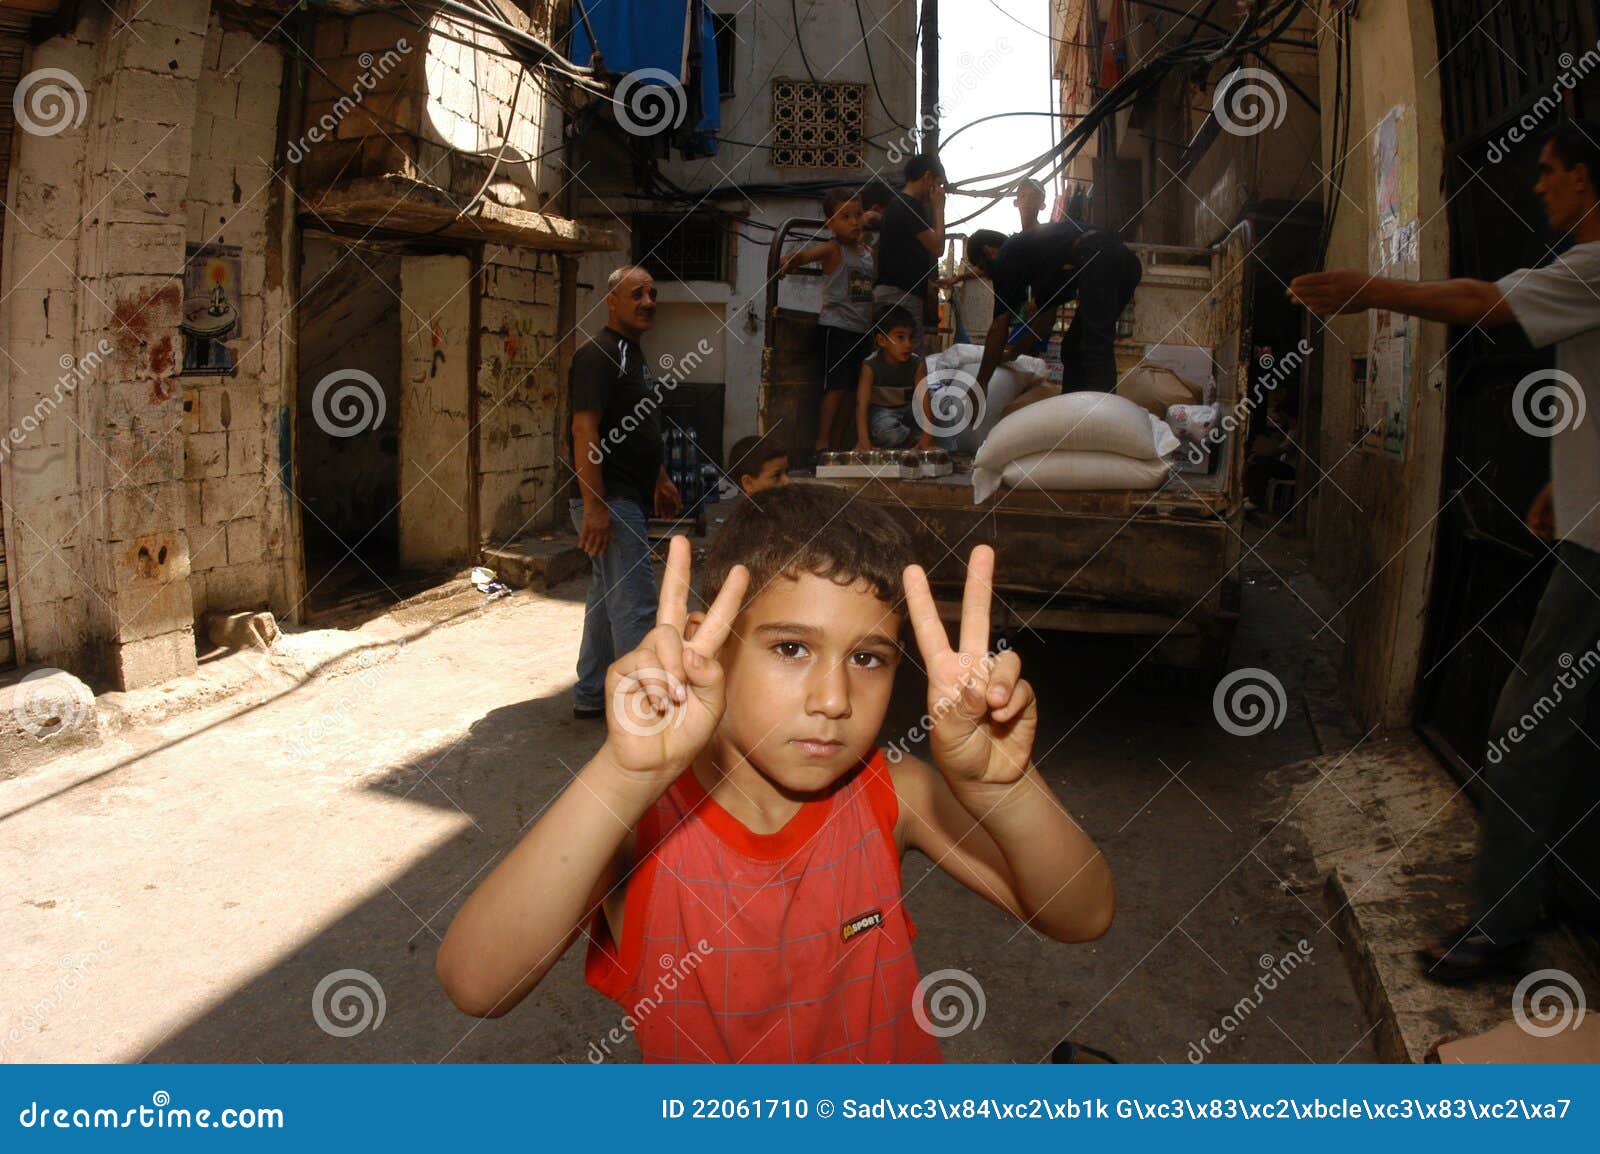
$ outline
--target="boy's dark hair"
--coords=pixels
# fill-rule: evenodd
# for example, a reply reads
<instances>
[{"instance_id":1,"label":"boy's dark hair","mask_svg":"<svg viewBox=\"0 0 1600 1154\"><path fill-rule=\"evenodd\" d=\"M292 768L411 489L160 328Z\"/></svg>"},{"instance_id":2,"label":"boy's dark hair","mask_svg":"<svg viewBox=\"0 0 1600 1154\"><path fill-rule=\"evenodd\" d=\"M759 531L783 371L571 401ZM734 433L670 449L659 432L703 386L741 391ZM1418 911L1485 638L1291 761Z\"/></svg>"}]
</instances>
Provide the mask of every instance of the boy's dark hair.
<instances>
[{"instance_id":1,"label":"boy's dark hair","mask_svg":"<svg viewBox=\"0 0 1600 1154\"><path fill-rule=\"evenodd\" d=\"M1042 197L1048 196L1046 187L1038 180L1025 177L1018 183L1017 190L1018 197L1025 192L1033 192Z\"/></svg>"},{"instance_id":2,"label":"boy's dark hair","mask_svg":"<svg viewBox=\"0 0 1600 1154\"><path fill-rule=\"evenodd\" d=\"M749 597L757 595L776 577L810 574L845 585L865 580L876 597L898 610L902 603L902 572L913 560L909 535L886 511L844 489L815 483L792 483L739 504L710 546L701 590L706 604L714 600L733 565L744 564L750 573Z\"/></svg>"},{"instance_id":3,"label":"boy's dark hair","mask_svg":"<svg viewBox=\"0 0 1600 1154\"><path fill-rule=\"evenodd\" d=\"M896 328L906 328L915 332L916 326L913 316L905 307L895 305L881 310L875 318L874 327L876 333L886 336Z\"/></svg>"},{"instance_id":4,"label":"boy's dark hair","mask_svg":"<svg viewBox=\"0 0 1600 1154\"><path fill-rule=\"evenodd\" d=\"M768 461L789 455L788 448L768 434L746 436L735 443L728 456L726 476L736 484L745 476L758 476Z\"/></svg>"},{"instance_id":5,"label":"boy's dark hair","mask_svg":"<svg viewBox=\"0 0 1600 1154\"><path fill-rule=\"evenodd\" d=\"M945 178L943 166L937 157L925 154L918 154L911 157L906 163L904 171L904 178L907 183L914 181L931 172L942 182Z\"/></svg>"},{"instance_id":6,"label":"boy's dark hair","mask_svg":"<svg viewBox=\"0 0 1600 1154\"><path fill-rule=\"evenodd\" d=\"M830 218L845 204L854 199L859 199L859 194L856 189L844 186L836 186L828 190L823 199L823 206L825 217Z\"/></svg>"},{"instance_id":7,"label":"boy's dark hair","mask_svg":"<svg viewBox=\"0 0 1600 1154\"><path fill-rule=\"evenodd\" d=\"M982 255L983 249L991 246L997 249L1009 239L1007 235L998 231L989 229L979 229L970 234L967 241L966 251L968 263L979 268L987 268L988 262Z\"/></svg>"},{"instance_id":8,"label":"boy's dark hair","mask_svg":"<svg viewBox=\"0 0 1600 1154\"><path fill-rule=\"evenodd\" d=\"M1569 120L1561 123L1546 138L1552 147L1552 152L1566 167L1571 168L1580 164L1586 166L1591 187L1600 195L1600 124L1586 120Z\"/></svg>"},{"instance_id":9,"label":"boy's dark hair","mask_svg":"<svg viewBox=\"0 0 1600 1154\"><path fill-rule=\"evenodd\" d=\"M890 202L894 195L894 190L885 182L880 179L874 179L863 185L860 190L859 197L865 210L869 210L880 208Z\"/></svg>"}]
</instances>

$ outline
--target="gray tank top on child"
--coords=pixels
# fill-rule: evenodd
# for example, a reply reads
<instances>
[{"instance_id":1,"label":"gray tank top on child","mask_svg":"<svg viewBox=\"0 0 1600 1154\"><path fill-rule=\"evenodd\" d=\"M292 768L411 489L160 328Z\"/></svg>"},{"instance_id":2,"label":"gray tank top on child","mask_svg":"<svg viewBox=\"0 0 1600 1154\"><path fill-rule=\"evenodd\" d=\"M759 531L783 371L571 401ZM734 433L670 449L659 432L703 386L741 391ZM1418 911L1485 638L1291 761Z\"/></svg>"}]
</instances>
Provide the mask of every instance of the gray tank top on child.
<instances>
[{"instance_id":1,"label":"gray tank top on child","mask_svg":"<svg viewBox=\"0 0 1600 1154\"><path fill-rule=\"evenodd\" d=\"M901 365L890 365L878 350L866 359L866 365L872 369L873 381L869 402L871 406L902 407L911 403L916 383L916 371L921 359L914 355Z\"/></svg>"},{"instance_id":2,"label":"gray tank top on child","mask_svg":"<svg viewBox=\"0 0 1600 1154\"><path fill-rule=\"evenodd\" d=\"M824 274L822 289L822 304L817 323L853 332L867 332L871 326L875 261L872 249L864 244L858 252L840 243L841 262L833 272Z\"/></svg>"}]
</instances>

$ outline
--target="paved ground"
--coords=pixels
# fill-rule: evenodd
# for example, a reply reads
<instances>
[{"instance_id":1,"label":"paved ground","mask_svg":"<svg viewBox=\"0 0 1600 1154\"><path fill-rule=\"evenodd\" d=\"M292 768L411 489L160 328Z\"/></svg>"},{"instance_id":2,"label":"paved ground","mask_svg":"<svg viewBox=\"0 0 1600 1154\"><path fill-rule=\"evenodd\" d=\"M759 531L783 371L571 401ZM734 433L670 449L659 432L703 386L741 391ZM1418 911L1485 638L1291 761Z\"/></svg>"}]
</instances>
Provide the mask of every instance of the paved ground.
<instances>
[{"instance_id":1,"label":"paved ground","mask_svg":"<svg viewBox=\"0 0 1600 1154\"><path fill-rule=\"evenodd\" d=\"M503 1020L478 1023L455 1012L432 978L436 941L465 892L592 752L599 729L570 719L567 695L581 620L578 587L551 598L523 592L465 620L423 625L387 663L298 687L236 716L196 714L119 735L115 745L0 785L0 936L7 942L8 996L0 1010L0 1057L6 1060L201 1061L582 1061L621 1013L582 985L576 954L568 957L531 999ZM1289 712L1279 728L1249 739L1224 733L1213 718L1210 688L1151 690L1130 669L1143 645L1025 637L1022 656L1048 707L1041 766L1112 859L1121 898L1115 927L1101 942L1071 948L1044 942L913 858L905 873L922 969L962 968L982 985L986 1009L981 1025L945 1043L952 1061L1040 1061L1067 1035L1131 1060L1185 1062L1215 1028L1208 1061L1372 1060L1371 1035L1315 891L1292 886L1294 849L1267 835L1286 806L1267 772L1319 752L1299 696L1314 620L1296 593L1256 564L1232 664L1269 668L1288 688ZM325 1032L312 1013L318 982L340 970L363 970L382 988L382 1023L346 1038ZM889 725L890 737L922 712L918 686L903 684ZM1307 961L1264 991L1259 980L1306 940ZM1286 578L1299 562L1280 548L1267 559Z\"/></svg>"}]
</instances>

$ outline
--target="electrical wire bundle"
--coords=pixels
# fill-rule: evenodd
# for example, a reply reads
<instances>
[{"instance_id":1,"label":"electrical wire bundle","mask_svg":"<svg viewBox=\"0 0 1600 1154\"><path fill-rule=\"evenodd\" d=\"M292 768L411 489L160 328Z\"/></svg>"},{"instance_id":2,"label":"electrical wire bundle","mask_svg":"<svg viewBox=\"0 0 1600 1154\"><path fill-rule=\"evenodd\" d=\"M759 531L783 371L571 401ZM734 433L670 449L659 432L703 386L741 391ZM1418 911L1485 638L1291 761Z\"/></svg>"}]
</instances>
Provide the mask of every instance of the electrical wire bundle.
<instances>
[{"instance_id":1,"label":"electrical wire bundle","mask_svg":"<svg viewBox=\"0 0 1600 1154\"><path fill-rule=\"evenodd\" d=\"M1159 53L1127 72L1117 83L1103 93L1050 150L1011 168L970 178L953 184L951 189L968 196L987 198L985 204L974 213L946 224L948 229L972 219L1006 196L1013 195L1016 185L1026 177L1048 184L1072 162L1104 122L1158 88L1175 67L1206 74L1221 59L1234 64L1255 56L1314 108L1316 103L1265 57L1266 48L1282 40L1298 17L1305 0L1280 0L1269 7L1265 0L1253 0L1242 22L1231 32L1209 20L1203 23L1226 31L1207 36L1195 35L1183 44ZM1001 184L975 186L1004 178Z\"/></svg>"}]
</instances>

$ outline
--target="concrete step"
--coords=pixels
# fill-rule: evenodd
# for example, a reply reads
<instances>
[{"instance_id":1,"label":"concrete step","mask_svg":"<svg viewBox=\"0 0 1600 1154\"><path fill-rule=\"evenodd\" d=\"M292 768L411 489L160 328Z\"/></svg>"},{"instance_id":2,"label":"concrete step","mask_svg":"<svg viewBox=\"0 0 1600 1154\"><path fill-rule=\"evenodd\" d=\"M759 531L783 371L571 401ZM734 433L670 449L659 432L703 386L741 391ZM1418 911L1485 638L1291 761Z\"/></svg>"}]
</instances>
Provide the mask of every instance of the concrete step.
<instances>
[{"instance_id":1,"label":"concrete step","mask_svg":"<svg viewBox=\"0 0 1600 1154\"><path fill-rule=\"evenodd\" d=\"M1438 1041L1480 1034L1512 1018L1517 976L1465 986L1445 986L1427 979L1414 951L1430 937L1466 920L1471 907L1470 882L1477 849L1478 823L1474 807L1447 770L1417 736L1406 730L1374 734L1354 747L1277 770L1292 783L1293 798L1289 820L1304 838L1315 874L1322 878L1330 926L1338 935L1358 991L1375 1025L1374 1042L1385 1061L1422 1062ZM1527 961L1527 973L1546 968L1569 974L1583 989L1597 989L1592 966L1567 934L1542 934Z\"/></svg>"},{"instance_id":2,"label":"concrete step","mask_svg":"<svg viewBox=\"0 0 1600 1154\"><path fill-rule=\"evenodd\" d=\"M588 572L590 563L588 558L578 546L576 535L532 534L499 546L485 547L481 554L481 564L495 571L498 579L513 587L545 590Z\"/></svg>"}]
</instances>

